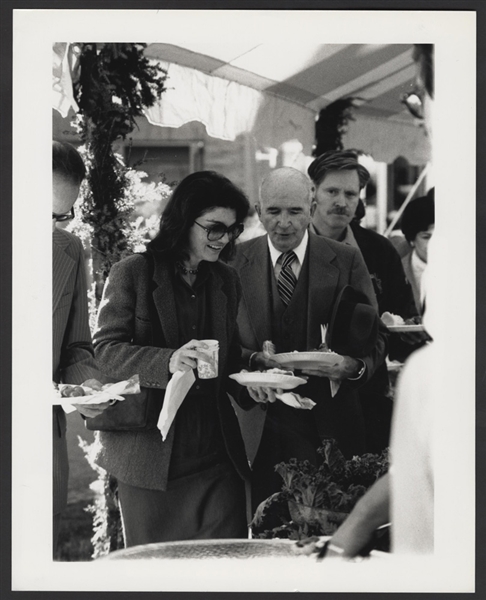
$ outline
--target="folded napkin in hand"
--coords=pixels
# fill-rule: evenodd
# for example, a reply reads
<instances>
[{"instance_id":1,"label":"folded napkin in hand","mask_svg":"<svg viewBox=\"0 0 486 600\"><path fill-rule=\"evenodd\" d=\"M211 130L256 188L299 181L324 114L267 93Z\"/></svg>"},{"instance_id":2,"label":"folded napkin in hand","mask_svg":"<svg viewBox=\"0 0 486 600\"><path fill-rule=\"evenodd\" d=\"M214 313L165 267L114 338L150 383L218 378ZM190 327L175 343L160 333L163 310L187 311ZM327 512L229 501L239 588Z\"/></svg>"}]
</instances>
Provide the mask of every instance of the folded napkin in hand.
<instances>
[{"instance_id":1,"label":"folded napkin in hand","mask_svg":"<svg viewBox=\"0 0 486 600\"><path fill-rule=\"evenodd\" d=\"M291 392L287 392L282 394L276 394L276 397L289 406L296 408L308 409L312 409L316 403L307 397L303 397L298 394Z\"/></svg>"},{"instance_id":2,"label":"folded napkin in hand","mask_svg":"<svg viewBox=\"0 0 486 600\"><path fill-rule=\"evenodd\" d=\"M161 432L163 441L165 441L171 425L175 417L177 412L188 392L195 380L194 370L186 371L177 371L172 377L167 387L162 408L157 425Z\"/></svg>"}]
</instances>

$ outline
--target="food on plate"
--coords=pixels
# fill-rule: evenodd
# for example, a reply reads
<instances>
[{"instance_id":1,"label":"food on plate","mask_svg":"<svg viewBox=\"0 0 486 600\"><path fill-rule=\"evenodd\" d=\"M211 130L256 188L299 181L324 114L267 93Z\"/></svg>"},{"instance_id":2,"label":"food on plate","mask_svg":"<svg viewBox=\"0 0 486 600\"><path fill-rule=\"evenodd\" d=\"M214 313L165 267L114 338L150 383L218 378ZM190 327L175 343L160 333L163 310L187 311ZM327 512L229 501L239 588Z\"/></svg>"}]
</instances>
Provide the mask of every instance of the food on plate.
<instances>
[{"instance_id":1,"label":"food on plate","mask_svg":"<svg viewBox=\"0 0 486 600\"><path fill-rule=\"evenodd\" d=\"M294 372L289 370L285 370L277 368L273 368L262 371L265 373L279 374L281 375L294 376Z\"/></svg>"},{"instance_id":2,"label":"food on plate","mask_svg":"<svg viewBox=\"0 0 486 600\"><path fill-rule=\"evenodd\" d=\"M86 395L84 390L81 386L75 385L63 385L61 388L61 397L78 397Z\"/></svg>"},{"instance_id":3,"label":"food on plate","mask_svg":"<svg viewBox=\"0 0 486 600\"><path fill-rule=\"evenodd\" d=\"M405 325L405 321L404 320L400 315L396 315L391 313L387 311L386 311L381 315L381 319L383 322L387 327L394 326L401 326Z\"/></svg>"},{"instance_id":4,"label":"food on plate","mask_svg":"<svg viewBox=\"0 0 486 600\"><path fill-rule=\"evenodd\" d=\"M263 342L262 350L265 357L267 357L267 358L276 353L276 348L273 342L268 340L267 340Z\"/></svg>"},{"instance_id":5,"label":"food on plate","mask_svg":"<svg viewBox=\"0 0 486 600\"><path fill-rule=\"evenodd\" d=\"M101 391L104 387L102 383L95 379L89 379L82 383L83 388L89 388L94 391ZM112 384L107 384L110 385Z\"/></svg>"}]
</instances>

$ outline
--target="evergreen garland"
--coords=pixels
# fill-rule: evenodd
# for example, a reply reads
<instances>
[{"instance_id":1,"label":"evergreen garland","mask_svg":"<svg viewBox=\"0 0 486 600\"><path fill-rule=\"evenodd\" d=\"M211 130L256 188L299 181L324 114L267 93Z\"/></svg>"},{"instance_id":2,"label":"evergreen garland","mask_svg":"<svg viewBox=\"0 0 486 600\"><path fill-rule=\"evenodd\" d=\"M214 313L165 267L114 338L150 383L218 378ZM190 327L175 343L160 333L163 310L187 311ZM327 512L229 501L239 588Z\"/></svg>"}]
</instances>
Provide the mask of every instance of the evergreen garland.
<instances>
[{"instance_id":1,"label":"evergreen garland","mask_svg":"<svg viewBox=\"0 0 486 600\"><path fill-rule=\"evenodd\" d=\"M127 168L122 158L114 153L112 143L124 138L135 129L137 117L142 115L144 107L151 107L165 90L166 71L156 64L152 64L142 53L147 44L136 43L108 44L85 43L76 45L79 49L78 77L73 84L73 93L79 109L72 123L84 144L81 150L87 170L87 176L81 190L81 222L78 227L91 241L94 287L90 296L90 322L94 326L94 314L102 292L104 282L113 264L137 249L141 241L141 233L135 229L129 219L134 208L133 171ZM80 440L81 445L91 466L98 474L98 479L90 486L98 493L95 502L88 509L93 515L93 559L124 546L117 496L117 480L97 466L92 459L97 443L90 445ZM164 189L160 193L170 193Z\"/></svg>"},{"instance_id":2,"label":"evergreen garland","mask_svg":"<svg viewBox=\"0 0 486 600\"><path fill-rule=\"evenodd\" d=\"M84 157L87 168L86 186L82 204L82 220L92 226L93 274L96 281L96 298L100 299L104 281L112 265L132 250L128 220L134 206L125 193L127 186L126 167L113 150L112 145L114 141L125 138L136 126L135 118L143 114L143 108L152 106L165 89L166 71L149 61L142 53L147 44L128 43L122 44L103 44L87 43L80 45L79 77L73 85L75 98L80 110L72 122L86 148Z\"/></svg>"},{"instance_id":3,"label":"evergreen garland","mask_svg":"<svg viewBox=\"0 0 486 600\"><path fill-rule=\"evenodd\" d=\"M344 150L342 136L346 133L349 121L355 119L352 113L352 109L361 103L361 98L349 97L339 99L330 104L319 112L315 127L315 144L313 150L313 156L317 157L331 150Z\"/></svg>"}]
</instances>

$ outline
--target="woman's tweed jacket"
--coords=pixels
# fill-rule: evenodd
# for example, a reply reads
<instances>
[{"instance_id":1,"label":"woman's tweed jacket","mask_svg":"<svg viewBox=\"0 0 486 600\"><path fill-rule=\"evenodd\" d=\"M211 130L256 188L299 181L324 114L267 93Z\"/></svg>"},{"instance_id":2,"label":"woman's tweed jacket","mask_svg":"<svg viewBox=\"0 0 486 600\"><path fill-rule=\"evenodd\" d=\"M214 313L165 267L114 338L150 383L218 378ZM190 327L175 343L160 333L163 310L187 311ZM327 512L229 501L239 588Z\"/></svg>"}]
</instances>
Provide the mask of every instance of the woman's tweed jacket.
<instances>
[{"instance_id":1,"label":"woman's tweed jacket","mask_svg":"<svg viewBox=\"0 0 486 600\"><path fill-rule=\"evenodd\" d=\"M165 389L171 377L168 366L171 355L180 345L175 300L171 280L172 265L157 255L155 260L153 282L149 281L148 261L141 255L133 255L113 265L105 286L93 342L99 367L106 374L117 379L126 379L138 373L142 387ZM233 391L234 382L227 375L239 370L241 352L236 319L241 287L236 271L222 262L208 263L210 274L207 284L209 291L208 303L212 320L212 338L219 340L219 375L217 381L218 411L227 451L241 477L247 479L250 473L236 414L226 391ZM99 432L99 448L96 461L103 468L125 483L143 488L165 490L175 427L171 427L165 443L157 429L143 432ZM151 346L151 329L149 296L151 288L162 331L164 347L160 348Z\"/></svg>"}]
</instances>

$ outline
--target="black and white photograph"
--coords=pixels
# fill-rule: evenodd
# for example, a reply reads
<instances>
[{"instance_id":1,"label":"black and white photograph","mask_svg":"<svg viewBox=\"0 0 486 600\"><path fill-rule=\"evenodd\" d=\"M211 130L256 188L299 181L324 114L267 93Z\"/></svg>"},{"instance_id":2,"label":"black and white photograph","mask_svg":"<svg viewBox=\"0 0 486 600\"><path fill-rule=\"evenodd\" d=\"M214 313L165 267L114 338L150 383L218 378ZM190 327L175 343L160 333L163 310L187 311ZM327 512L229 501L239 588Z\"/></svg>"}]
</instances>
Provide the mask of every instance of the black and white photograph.
<instances>
[{"instance_id":1,"label":"black and white photograph","mask_svg":"<svg viewBox=\"0 0 486 600\"><path fill-rule=\"evenodd\" d=\"M471 10L275 10L79 9L13 9L12 478L12 591L151 592L361 592L474 593L476 561L476 423L484 423L484 410L476 414L476 13Z\"/></svg>"}]
</instances>

